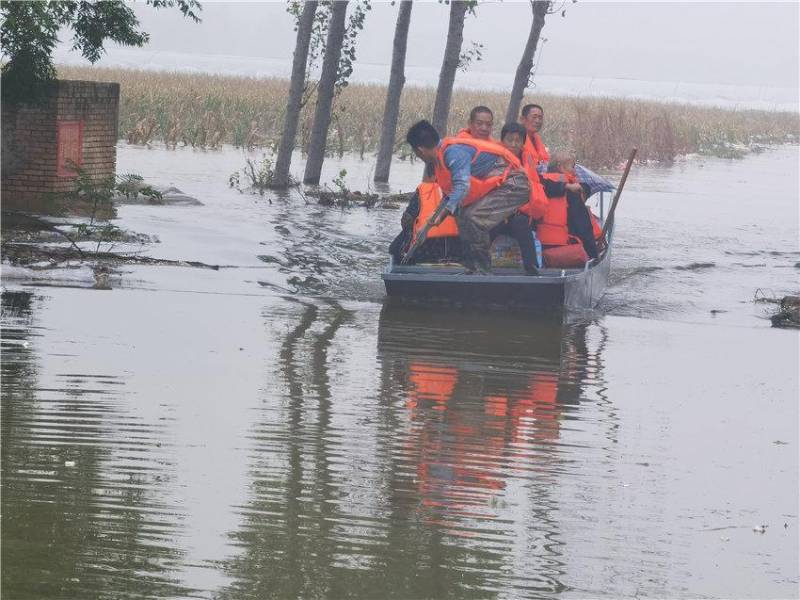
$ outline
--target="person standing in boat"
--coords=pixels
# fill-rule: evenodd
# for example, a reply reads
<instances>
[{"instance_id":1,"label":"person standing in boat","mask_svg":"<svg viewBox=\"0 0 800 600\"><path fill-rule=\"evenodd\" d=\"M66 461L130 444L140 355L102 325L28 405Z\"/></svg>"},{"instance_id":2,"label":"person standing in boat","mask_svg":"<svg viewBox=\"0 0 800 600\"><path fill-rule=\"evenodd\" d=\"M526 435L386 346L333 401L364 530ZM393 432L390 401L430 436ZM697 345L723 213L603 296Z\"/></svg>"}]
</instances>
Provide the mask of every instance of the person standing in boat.
<instances>
[{"instance_id":1,"label":"person standing in boat","mask_svg":"<svg viewBox=\"0 0 800 600\"><path fill-rule=\"evenodd\" d=\"M434 225L442 225L447 218L454 217L462 244L462 261L469 272L487 273L491 271L490 242L490 230L515 213L518 208L529 201L530 184L518 158L504 147L496 142L465 137L450 137L441 139L437 131L428 121L422 120L412 126L407 133L407 141L417 156L433 168L435 180L445 195L444 201L446 210L442 212Z\"/></svg>"},{"instance_id":2,"label":"person standing in boat","mask_svg":"<svg viewBox=\"0 0 800 600\"><path fill-rule=\"evenodd\" d=\"M519 121L526 129L526 138L522 153L522 161L526 169L538 169L541 173L545 170L550 159L548 150L541 138L539 132L543 126L544 116L543 108L537 104L527 104L522 108Z\"/></svg>"}]
</instances>

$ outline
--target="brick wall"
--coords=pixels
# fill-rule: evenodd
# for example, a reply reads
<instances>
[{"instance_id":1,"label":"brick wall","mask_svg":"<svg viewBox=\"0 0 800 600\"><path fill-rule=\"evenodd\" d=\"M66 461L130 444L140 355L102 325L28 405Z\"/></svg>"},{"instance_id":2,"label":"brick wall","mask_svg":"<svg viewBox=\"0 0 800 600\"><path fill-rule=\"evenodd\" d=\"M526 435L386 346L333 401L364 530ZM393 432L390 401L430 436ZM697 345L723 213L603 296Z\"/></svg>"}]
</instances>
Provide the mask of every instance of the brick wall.
<instances>
[{"instance_id":1,"label":"brick wall","mask_svg":"<svg viewBox=\"0 0 800 600\"><path fill-rule=\"evenodd\" d=\"M47 208L51 194L73 190L75 173L69 169L65 159L72 158L97 181L115 174L119 94L119 84L60 80L53 83L44 102L40 105L2 104L2 206L24 210L39 211Z\"/></svg>"}]
</instances>

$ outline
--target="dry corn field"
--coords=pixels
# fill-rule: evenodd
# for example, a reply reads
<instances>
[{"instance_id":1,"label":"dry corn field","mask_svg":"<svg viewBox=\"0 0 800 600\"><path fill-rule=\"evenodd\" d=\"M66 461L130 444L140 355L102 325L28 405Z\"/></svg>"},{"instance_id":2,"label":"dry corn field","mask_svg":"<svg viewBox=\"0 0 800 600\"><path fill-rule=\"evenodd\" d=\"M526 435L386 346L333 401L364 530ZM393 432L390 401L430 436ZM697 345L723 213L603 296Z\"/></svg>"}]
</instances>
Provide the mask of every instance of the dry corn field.
<instances>
[{"instance_id":1,"label":"dry corn field","mask_svg":"<svg viewBox=\"0 0 800 600\"><path fill-rule=\"evenodd\" d=\"M613 167L623 161L629 148L638 146L640 160L669 161L688 152L736 157L753 144L796 143L800 137L800 117L797 113L725 109L625 99L537 95L526 97L525 102L536 102L545 106L546 120L543 136L551 148L573 151L581 162L594 167ZM169 146L184 145L212 148L222 144L250 147L274 147L281 135L289 81L275 78L252 78L85 67L60 67L60 78L119 82L121 86L119 136L136 145L160 140ZM356 152L363 156L376 151L385 96L385 87L377 85L349 85L336 101L328 142L328 153ZM454 90L449 126L451 133L465 125L470 108L480 103L495 111L497 135L508 101L507 94L470 90ZM407 154L409 149L401 143L405 131L413 122L431 115L436 90L406 86L403 93L398 128L397 153ZM297 144L304 149L310 132L314 106L313 96L302 111Z\"/></svg>"}]
</instances>

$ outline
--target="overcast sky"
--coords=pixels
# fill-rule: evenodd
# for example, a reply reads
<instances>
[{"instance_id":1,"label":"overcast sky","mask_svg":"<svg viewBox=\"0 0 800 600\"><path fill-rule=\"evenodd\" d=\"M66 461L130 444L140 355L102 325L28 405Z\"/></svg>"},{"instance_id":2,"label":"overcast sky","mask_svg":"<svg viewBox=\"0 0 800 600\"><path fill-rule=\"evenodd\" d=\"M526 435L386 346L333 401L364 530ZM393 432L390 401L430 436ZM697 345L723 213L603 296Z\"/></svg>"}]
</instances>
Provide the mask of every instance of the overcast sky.
<instances>
[{"instance_id":1,"label":"overcast sky","mask_svg":"<svg viewBox=\"0 0 800 600\"><path fill-rule=\"evenodd\" d=\"M541 49L539 74L768 86L798 87L800 28L800 2L767 3L715 2L581 2L565 2L566 16L549 15L542 35L547 40ZM140 2L134 7L144 29L151 33L150 51L163 51L248 56L291 60L295 34L291 17L285 11L285 2L203 2L201 25L182 18L176 9L156 11ZM484 60L473 69L514 72L532 21L529 2L499 2L481 2L474 17L468 17L464 45L473 40L484 44ZM446 33L448 6L436 2L415 1L409 39L408 66L439 66ZM387 2L374 2L358 44L358 62L388 65L397 7Z\"/></svg>"}]
</instances>

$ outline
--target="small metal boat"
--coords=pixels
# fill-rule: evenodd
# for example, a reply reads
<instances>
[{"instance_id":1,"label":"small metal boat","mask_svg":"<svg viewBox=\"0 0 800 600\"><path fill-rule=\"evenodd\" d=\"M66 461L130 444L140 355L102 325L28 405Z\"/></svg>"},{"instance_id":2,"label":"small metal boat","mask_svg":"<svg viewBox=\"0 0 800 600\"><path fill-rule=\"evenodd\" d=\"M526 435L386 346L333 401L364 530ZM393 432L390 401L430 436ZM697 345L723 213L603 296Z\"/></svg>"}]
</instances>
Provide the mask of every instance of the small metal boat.
<instances>
[{"instance_id":1,"label":"small metal boat","mask_svg":"<svg viewBox=\"0 0 800 600\"><path fill-rule=\"evenodd\" d=\"M571 311L591 309L598 303L607 286L610 271L613 222L607 233L607 246L598 259L591 259L581 268L562 269L542 268L537 275L526 275L521 267L498 266L493 268L491 274L468 274L460 264L398 264L391 259L382 276L388 296L393 299L433 301L462 304L483 304L504 307L530 307L539 310ZM607 195L600 193L597 205L599 221L604 224Z\"/></svg>"}]
</instances>

